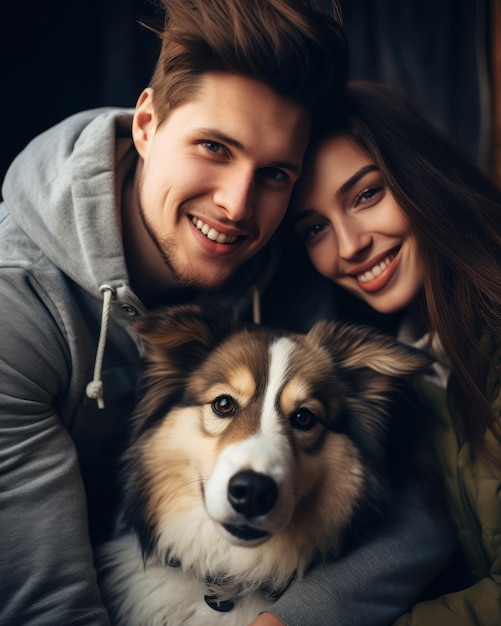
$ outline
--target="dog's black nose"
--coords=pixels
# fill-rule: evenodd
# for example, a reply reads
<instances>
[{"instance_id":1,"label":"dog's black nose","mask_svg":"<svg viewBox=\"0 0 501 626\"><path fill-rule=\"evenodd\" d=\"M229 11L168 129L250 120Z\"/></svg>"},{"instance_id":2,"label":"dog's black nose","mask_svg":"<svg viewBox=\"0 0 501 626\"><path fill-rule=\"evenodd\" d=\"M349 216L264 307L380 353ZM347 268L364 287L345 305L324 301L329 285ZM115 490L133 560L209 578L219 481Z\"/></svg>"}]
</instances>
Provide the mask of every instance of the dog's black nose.
<instances>
[{"instance_id":1,"label":"dog's black nose","mask_svg":"<svg viewBox=\"0 0 501 626\"><path fill-rule=\"evenodd\" d=\"M249 470L245 470L236 474L230 479L228 487L228 499L234 510L249 519L266 513L272 509L277 501L278 493L278 488L274 480L266 475Z\"/></svg>"}]
</instances>

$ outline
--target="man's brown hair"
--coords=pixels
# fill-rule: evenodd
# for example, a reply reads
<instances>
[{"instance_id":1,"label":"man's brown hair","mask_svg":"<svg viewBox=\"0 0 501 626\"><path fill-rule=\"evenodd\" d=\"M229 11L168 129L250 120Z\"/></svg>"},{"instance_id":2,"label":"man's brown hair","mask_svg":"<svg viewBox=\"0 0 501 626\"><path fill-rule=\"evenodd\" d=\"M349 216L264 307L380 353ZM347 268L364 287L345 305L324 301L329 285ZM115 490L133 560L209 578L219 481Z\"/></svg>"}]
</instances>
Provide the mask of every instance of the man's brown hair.
<instances>
[{"instance_id":1,"label":"man's brown hair","mask_svg":"<svg viewBox=\"0 0 501 626\"><path fill-rule=\"evenodd\" d=\"M166 12L163 28L154 28L161 39L161 50L150 85L154 91L153 97L160 123L164 122L171 110L194 97L199 85L199 77L205 73L219 71L241 75L264 83L279 95L303 106L314 115L318 112L329 110L347 79L348 67L348 47L341 25L341 12L336 2L321 2L317 0L160 0Z\"/></svg>"}]
</instances>

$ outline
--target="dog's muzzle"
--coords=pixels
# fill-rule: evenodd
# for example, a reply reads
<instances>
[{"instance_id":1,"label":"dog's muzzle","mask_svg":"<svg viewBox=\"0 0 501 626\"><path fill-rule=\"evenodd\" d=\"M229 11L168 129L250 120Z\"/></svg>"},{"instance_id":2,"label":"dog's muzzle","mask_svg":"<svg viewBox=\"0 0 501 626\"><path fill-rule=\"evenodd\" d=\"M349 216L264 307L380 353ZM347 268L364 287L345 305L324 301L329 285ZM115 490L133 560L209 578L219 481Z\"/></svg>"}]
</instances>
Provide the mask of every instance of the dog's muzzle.
<instances>
[{"instance_id":1,"label":"dog's muzzle","mask_svg":"<svg viewBox=\"0 0 501 626\"><path fill-rule=\"evenodd\" d=\"M227 499L234 511L250 521L254 518L265 515L273 509L277 502L279 490L274 480L267 475L248 470L244 470L237 473L229 480L227 492ZM250 542L262 539L270 535L266 530L256 528L249 524L222 524L226 531L240 540Z\"/></svg>"}]
</instances>

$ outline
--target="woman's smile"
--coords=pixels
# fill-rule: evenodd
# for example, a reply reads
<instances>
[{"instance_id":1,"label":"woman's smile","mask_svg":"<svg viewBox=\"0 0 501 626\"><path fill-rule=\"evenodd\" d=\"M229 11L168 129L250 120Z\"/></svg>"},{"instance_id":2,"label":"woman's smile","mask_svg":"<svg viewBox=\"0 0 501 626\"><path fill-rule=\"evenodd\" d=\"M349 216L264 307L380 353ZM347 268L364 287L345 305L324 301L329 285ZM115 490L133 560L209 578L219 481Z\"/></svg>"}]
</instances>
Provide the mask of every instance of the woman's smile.
<instances>
[{"instance_id":1,"label":"woman's smile","mask_svg":"<svg viewBox=\"0 0 501 626\"><path fill-rule=\"evenodd\" d=\"M369 269L360 270L350 273L356 280L362 289L369 292L373 292L382 289L389 281L398 263L398 256L399 248L395 248L388 253L384 253L383 258L376 261L372 261L368 263Z\"/></svg>"}]
</instances>

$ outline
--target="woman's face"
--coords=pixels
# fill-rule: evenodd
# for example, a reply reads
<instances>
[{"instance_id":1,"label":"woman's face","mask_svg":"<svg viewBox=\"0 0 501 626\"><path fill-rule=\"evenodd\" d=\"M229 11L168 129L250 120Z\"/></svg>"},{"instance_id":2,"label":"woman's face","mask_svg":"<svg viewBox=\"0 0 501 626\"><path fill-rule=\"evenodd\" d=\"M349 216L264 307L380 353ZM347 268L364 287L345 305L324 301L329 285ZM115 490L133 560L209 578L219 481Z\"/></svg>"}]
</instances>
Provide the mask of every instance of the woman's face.
<instances>
[{"instance_id":1,"label":"woman's face","mask_svg":"<svg viewBox=\"0 0 501 626\"><path fill-rule=\"evenodd\" d=\"M304 243L311 261L319 273L357 296L381 313L392 313L408 306L417 297L423 282L423 270L416 240L410 230L406 216L387 187L373 160L351 138L341 136L325 140L309 159L297 187L292 206L292 216L294 227Z\"/></svg>"}]
</instances>

